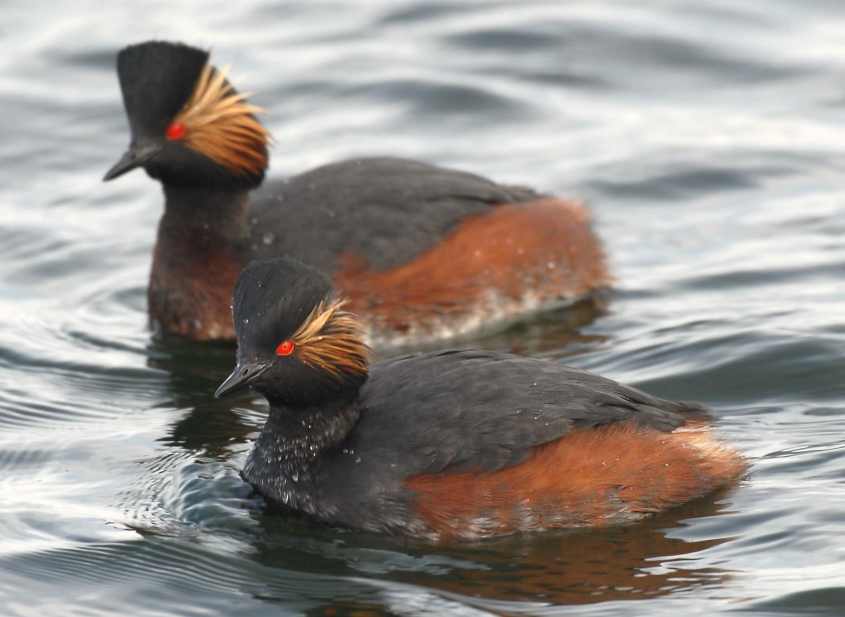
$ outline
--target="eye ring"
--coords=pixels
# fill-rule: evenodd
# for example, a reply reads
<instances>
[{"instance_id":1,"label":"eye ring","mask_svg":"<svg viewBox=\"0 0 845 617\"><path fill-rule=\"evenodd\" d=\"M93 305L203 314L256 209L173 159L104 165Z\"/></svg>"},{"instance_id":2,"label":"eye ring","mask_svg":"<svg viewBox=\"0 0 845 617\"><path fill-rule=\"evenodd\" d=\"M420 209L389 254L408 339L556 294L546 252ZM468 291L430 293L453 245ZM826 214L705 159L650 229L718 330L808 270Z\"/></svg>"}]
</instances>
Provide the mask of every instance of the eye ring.
<instances>
[{"instance_id":1,"label":"eye ring","mask_svg":"<svg viewBox=\"0 0 845 617\"><path fill-rule=\"evenodd\" d=\"M290 339L286 339L279 344L276 349L276 355L282 357L290 356L295 350L296 346L294 342Z\"/></svg>"}]
</instances>

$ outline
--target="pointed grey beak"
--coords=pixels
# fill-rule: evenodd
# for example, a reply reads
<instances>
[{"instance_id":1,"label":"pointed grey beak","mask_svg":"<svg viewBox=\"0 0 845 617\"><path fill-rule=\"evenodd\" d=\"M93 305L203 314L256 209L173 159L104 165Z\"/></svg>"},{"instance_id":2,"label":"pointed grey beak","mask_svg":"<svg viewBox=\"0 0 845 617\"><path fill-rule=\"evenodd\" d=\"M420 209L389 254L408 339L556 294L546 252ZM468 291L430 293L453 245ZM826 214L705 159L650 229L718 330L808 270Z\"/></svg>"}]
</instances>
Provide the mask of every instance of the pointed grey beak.
<instances>
[{"instance_id":1,"label":"pointed grey beak","mask_svg":"<svg viewBox=\"0 0 845 617\"><path fill-rule=\"evenodd\" d=\"M225 395L244 389L249 386L251 382L267 370L271 364L259 363L239 363L232 372L217 389L214 394L215 398L220 398Z\"/></svg>"},{"instance_id":2,"label":"pointed grey beak","mask_svg":"<svg viewBox=\"0 0 845 617\"><path fill-rule=\"evenodd\" d=\"M161 149L161 144L147 143L132 144L119 160L104 176L103 181L109 181L145 164L157 154Z\"/></svg>"}]
</instances>

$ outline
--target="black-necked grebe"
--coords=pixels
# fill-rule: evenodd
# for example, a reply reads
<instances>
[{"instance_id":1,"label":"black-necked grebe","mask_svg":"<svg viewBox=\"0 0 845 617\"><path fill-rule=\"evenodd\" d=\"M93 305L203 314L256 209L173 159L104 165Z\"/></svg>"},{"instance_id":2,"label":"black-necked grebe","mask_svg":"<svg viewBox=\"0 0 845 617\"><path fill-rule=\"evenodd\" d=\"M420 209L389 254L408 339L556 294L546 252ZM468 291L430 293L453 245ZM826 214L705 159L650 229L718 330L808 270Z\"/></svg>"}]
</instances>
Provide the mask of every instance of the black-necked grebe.
<instances>
[{"instance_id":1,"label":"black-necked grebe","mask_svg":"<svg viewBox=\"0 0 845 617\"><path fill-rule=\"evenodd\" d=\"M423 343L584 297L609 283L602 247L591 228L587 211L581 204L545 196L523 187L502 185L471 174L398 158L367 158L330 164L250 192L262 183L267 165L269 134L256 118L257 109L232 87L223 73L208 64L209 53L183 44L150 41L125 48L118 54L117 69L131 132L130 148L105 176L107 181L139 166L164 185L165 209L159 228L149 287L149 313L162 330L200 340L234 338L229 307L232 288L242 267L251 260L291 255L329 274L348 299L349 307L364 316L368 340L379 345Z\"/></svg>"},{"instance_id":2,"label":"black-necked grebe","mask_svg":"<svg viewBox=\"0 0 845 617\"><path fill-rule=\"evenodd\" d=\"M632 521L704 495L739 478L746 465L735 451L719 444L708 429L706 412L700 405L663 400L605 378L552 361L479 351L448 351L401 357L370 366L360 323L335 294L328 279L310 267L289 258L251 263L243 272L234 291L234 318L238 344L236 369L217 391L217 397L249 385L270 401L269 417L245 465L243 477L269 500L332 524L441 540L472 539L558 527L601 526Z\"/></svg>"}]
</instances>

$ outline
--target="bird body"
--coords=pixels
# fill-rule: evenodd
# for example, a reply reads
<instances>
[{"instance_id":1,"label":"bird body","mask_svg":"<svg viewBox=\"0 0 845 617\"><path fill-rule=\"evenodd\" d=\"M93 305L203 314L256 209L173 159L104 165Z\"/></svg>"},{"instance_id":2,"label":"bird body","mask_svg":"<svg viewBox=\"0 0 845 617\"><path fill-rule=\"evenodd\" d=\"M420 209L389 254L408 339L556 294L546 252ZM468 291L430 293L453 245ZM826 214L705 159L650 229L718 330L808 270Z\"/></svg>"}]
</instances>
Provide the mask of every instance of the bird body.
<instances>
[{"instance_id":1,"label":"bird body","mask_svg":"<svg viewBox=\"0 0 845 617\"><path fill-rule=\"evenodd\" d=\"M252 263L243 273L236 288L234 311L239 344L238 365L217 394L251 385L271 402L268 419L243 470L243 477L271 502L333 524L439 540L472 539L559 527L601 526L632 521L693 499L728 484L741 475L745 465L736 452L719 444L710 433L707 413L700 405L667 401L607 379L548 360L473 350L433 352L396 358L370 366L357 317L347 311L327 280L306 266L288 259Z\"/></svg>"}]
</instances>

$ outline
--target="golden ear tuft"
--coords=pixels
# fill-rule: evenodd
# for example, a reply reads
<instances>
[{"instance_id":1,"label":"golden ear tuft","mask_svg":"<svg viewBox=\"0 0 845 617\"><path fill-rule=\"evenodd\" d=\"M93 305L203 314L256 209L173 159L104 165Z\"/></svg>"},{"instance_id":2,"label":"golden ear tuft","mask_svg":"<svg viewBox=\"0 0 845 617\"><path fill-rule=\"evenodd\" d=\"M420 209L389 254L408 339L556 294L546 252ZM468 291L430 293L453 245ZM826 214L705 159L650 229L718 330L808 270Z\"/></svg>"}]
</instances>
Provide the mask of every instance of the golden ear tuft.
<instances>
[{"instance_id":1,"label":"golden ear tuft","mask_svg":"<svg viewBox=\"0 0 845 617\"><path fill-rule=\"evenodd\" d=\"M206 63L190 98L174 120L171 125L179 123L184 126L184 141L189 147L206 156L235 174L242 175L259 175L266 169L268 162L267 145L270 140L269 132L255 117L262 109L247 102L248 93L235 93L225 78L229 67L218 70Z\"/></svg>"},{"instance_id":2,"label":"golden ear tuft","mask_svg":"<svg viewBox=\"0 0 845 617\"><path fill-rule=\"evenodd\" d=\"M346 300L335 300L329 303L322 301L313 310L291 338L297 346L297 354L303 362L313 367L322 369L338 377L343 373L364 375L368 372L369 356L369 347L364 343L362 329L358 320L352 313L342 310Z\"/></svg>"}]
</instances>

